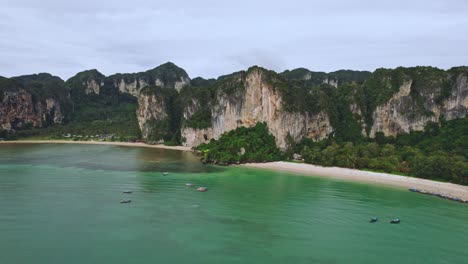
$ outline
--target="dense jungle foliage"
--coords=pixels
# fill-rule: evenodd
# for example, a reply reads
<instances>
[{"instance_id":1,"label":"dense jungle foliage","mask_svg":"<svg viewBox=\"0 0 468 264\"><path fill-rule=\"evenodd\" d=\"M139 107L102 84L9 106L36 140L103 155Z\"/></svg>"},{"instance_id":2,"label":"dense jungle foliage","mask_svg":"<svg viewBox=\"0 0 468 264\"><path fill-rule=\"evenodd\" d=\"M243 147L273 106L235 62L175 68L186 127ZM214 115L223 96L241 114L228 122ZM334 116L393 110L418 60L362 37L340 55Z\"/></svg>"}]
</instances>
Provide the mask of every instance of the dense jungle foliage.
<instances>
[{"instance_id":1,"label":"dense jungle foliage","mask_svg":"<svg viewBox=\"0 0 468 264\"><path fill-rule=\"evenodd\" d=\"M412 132L408 134L402 134L395 138L391 137L386 137L381 133L377 133L376 138L357 141L346 141L332 138L318 142L314 142L309 139L304 139L293 147L294 152L301 154L305 162L325 166L332 166L380 171L390 173L401 173L424 178L440 180L463 184L468 184L468 118L442 122L441 126L434 124L427 125L424 131Z\"/></svg>"},{"instance_id":2,"label":"dense jungle foliage","mask_svg":"<svg viewBox=\"0 0 468 264\"><path fill-rule=\"evenodd\" d=\"M217 140L212 139L209 143L199 145L197 149L203 153L203 160L206 162L224 165L238 163L275 161L283 159L285 157L277 147L275 141L275 137L269 133L268 128L266 123L257 123L255 126L250 128L242 127L230 131L224 134Z\"/></svg>"}]
</instances>

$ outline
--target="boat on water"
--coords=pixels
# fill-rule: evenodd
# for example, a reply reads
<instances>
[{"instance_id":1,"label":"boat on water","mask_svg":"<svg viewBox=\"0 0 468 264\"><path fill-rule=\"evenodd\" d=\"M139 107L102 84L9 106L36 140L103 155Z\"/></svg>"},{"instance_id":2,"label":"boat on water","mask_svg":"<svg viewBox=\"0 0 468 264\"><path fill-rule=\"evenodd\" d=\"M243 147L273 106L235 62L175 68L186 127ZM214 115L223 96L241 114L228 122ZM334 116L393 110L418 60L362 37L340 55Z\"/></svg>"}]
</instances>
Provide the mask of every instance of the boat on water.
<instances>
[{"instance_id":1,"label":"boat on water","mask_svg":"<svg viewBox=\"0 0 468 264\"><path fill-rule=\"evenodd\" d=\"M396 224L400 223L400 219L391 219L390 223L392 224Z\"/></svg>"},{"instance_id":2,"label":"boat on water","mask_svg":"<svg viewBox=\"0 0 468 264\"><path fill-rule=\"evenodd\" d=\"M167 174L168 176L168 172L163 172L162 175L166 176Z\"/></svg>"},{"instance_id":3,"label":"boat on water","mask_svg":"<svg viewBox=\"0 0 468 264\"><path fill-rule=\"evenodd\" d=\"M126 190L122 192L125 194L130 194L133 192L129 190Z\"/></svg>"},{"instance_id":4,"label":"boat on water","mask_svg":"<svg viewBox=\"0 0 468 264\"><path fill-rule=\"evenodd\" d=\"M131 203L131 200L127 199L125 199L120 202L121 203Z\"/></svg>"},{"instance_id":5,"label":"boat on water","mask_svg":"<svg viewBox=\"0 0 468 264\"><path fill-rule=\"evenodd\" d=\"M206 192L208 190L207 187L200 187L196 189L198 190L196 191L202 192Z\"/></svg>"},{"instance_id":6,"label":"boat on water","mask_svg":"<svg viewBox=\"0 0 468 264\"><path fill-rule=\"evenodd\" d=\"M378 221L378 218L376 217L372 217L370 221L370 223L373 223Z\"/></svg>"},{"instance_id":7,"label":"boat on water","mask_svg":"<svg viewBox=\"0 0 468 264\"><path fill-rule=\"evenodd\" d=\"M185 186L189 187L193 187L196 185L192 183L186 183Z\"/></svg>"}]
</instances>

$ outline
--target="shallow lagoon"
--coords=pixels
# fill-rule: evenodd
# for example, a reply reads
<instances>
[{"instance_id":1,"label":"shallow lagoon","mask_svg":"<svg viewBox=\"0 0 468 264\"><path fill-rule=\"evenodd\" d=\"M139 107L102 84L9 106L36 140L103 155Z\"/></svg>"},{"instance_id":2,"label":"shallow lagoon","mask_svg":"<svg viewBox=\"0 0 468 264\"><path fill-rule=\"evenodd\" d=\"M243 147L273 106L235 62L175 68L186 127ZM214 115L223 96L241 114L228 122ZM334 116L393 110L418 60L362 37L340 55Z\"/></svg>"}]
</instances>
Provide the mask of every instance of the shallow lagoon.
<instances>
[{"instance_id":1,"label":"shallow lagoon","mask_svg":"<svg viewBox=\"0 0 468 264\"><path fill-rule=\"evenodd\" d=\"M25 144L27 145L0 145L0 263L263 263L464 263L468 258L468 205L448 201L392 188L333 180L317 177L306 177L238 167L218 167L202 165L192 153L168 150L109 146L75 145ZM189 182L208 187L209 191L204 194L184 185ZM390 225L388 220L395 217L403 219L400 225ZM369 224L370 216L379 216L379 223ZM132 199L131 204L120 204L121 199ZM122 194L123 190L132 190L133 194ZM170 175L162 176L162 171L168 171Z\"/></svg>"}]
</instances>

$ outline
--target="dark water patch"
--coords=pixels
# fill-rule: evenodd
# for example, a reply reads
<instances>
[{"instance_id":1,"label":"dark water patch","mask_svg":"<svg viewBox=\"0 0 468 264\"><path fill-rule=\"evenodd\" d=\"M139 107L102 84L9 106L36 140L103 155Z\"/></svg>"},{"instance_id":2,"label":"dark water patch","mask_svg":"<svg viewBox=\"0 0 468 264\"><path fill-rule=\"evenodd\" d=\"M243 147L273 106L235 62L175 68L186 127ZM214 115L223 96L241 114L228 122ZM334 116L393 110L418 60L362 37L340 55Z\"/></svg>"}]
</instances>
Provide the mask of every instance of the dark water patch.
<instances>
[{"instance_id":1,"label":"dark water patch","mask_svg":"<svg viewBox=\"0 0 468 264\"><path fill-rule=\"evenodd\" d=\"M41 166L46 165L54 166L64 168L73 168L95 170L136 172L154 172L197 173L203 172L208 173L213 173L223 171L222 167L211 166L200 163L199 158L189 152L163 149L147 148L137 148L116 146L90 145L72 145L50 144L20 144L16 145L4 145L0 146L0 164L24 164Z\"/></svg>"}]
</instances>

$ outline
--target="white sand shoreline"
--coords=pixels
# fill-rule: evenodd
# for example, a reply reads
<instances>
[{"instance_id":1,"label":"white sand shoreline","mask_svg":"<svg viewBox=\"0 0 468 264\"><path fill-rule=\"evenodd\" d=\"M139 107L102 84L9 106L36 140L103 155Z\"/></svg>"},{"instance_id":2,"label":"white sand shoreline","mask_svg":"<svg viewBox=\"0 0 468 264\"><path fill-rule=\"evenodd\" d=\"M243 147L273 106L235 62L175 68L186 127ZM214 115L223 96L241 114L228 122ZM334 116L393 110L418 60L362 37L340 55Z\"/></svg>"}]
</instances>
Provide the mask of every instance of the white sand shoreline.
<instances>
[{"instance_id":1,"label":"white sand shoreline","mask_svg":"<svg viewBox=\"0 0 468 264\"><path fill-rule=\"evenodd\" d=\"M19 140L17 141L1 141L0 144L77 144L100 145L110 145L119 146L138 147L157 148L161 149L165 149L185 151L192 151L190 147L178 146L167 146L160 144L156 145L152 145L144 143L122 142L117 142L95 141L86 141L52 140Z\"/></svg>"},{"instance_id":2,"label":"white sand shoreline","mask_svg":"<svg viewBox=\"0 0 468 264\"><path fill-rule=\"evenodd\" d=\"M241 166L293 173L309 176L323 177L351 181L391 186L401 188L416 188L421 190L453 196L466 200L468 200L468 186L464 186L455 184L435 181L411 177L382 173L335 167L323 167L310 164L298 163L279 161L280 162L257 163L250 163L241 165ZM106 145L155 148L185 151L192 151L190 147L178 146L152 145L142 143L120 142L90 141L47 140L21 140L19 141L1 141L0 145L5 144L77 144L100 145Z\"/></svg>"},{"instance_id":3,"label":"white sand shoreline","mask_svg":"<svg viewBox=\"0 0 468 264\"><path fill-rule=\"evenodd\" d=\"M468 186L464 186L450 183L441 182L418 178L382 173L357 170L353 169L333 167L323 167L310 164L298 163L279 161L280 162L256 163L250 163L242 165L248 167L295 173L307 176L312 176L332 178L342 180L377 184L409 189L410 188L414 188L431 192L443 194L460 198L468 201Z\"/></svg>"}]
</instances>

